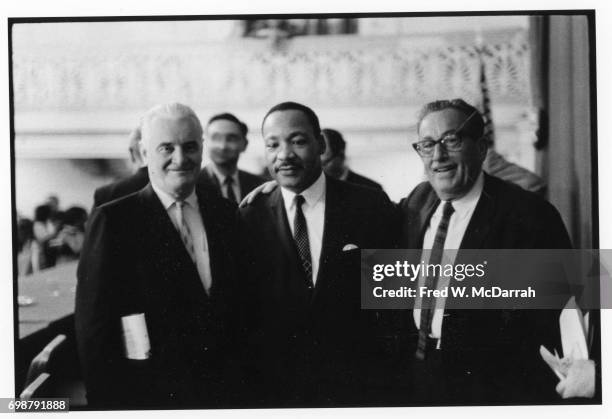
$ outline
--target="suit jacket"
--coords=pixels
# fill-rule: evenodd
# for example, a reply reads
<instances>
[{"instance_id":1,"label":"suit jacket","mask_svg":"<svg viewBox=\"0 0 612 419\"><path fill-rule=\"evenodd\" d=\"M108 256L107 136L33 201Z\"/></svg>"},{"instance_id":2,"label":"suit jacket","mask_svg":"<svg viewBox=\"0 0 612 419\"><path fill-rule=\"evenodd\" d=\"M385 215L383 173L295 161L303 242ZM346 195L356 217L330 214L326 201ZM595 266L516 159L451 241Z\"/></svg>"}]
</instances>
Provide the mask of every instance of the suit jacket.
<instances>
[{"instance_id":1,"label":"suit jacket","mask_svg":"<svg viewBox=\"0 0 612 419\"><path fill-rule=\"evenodd\" d=\"M128 177L96 189L94 193L94 208L111 201L138 191L145 187L148 184L149 180L147 167L141 167L135 173Z\"/></svg>"},{"instance_id":2,"label":"suit jacket","mask_svg":"<svg viewBox=\"0 0 612 419\"><path fill-rule=\"evenodd\" d=\"M367 187L381 190L383 189L380 184L366 177L349 170L347 177L344 181L351 183Z\"/></svg>"},{"instance_id":3,"label":"suit jacket","mask_svg":"<svg viewBox=\"0 0 612 419\"><path fill-rule=\"evenodd\" d=\"M259 176L238 169L238 180L240 184L241 194L242 194L241 199L258 186L262 184L265 180ZM212 187L218 191L222 196L221 186L217 177L211 173L211 169L206 165L201 171L198 178L198 185L208 187Z\"/></svg>"},{"instance_id":4,"label":"suit jacket","mask_svg":"<svg viewBox=\"0 0 612 419\"><path fill-rule=\"evenodd\" d=\"M252 279L250 294L254 296L251 308L251 344L257 356L254 368L259 375L256 380L258 388L268 394L260 394L266 404L299 406L337 405L359 396L358 369L356 362L364 361L359 350L363 343L371 344L378 314L360 309L360 248L389 248L395 246L396 211L384 192L361 187L327 177L324 229L319 271L314 290L309 288L291 232L280 188L267 195L259 195L253 203L240 210L241 219L252 250ZM354 245L352 250L346 245Z\"/></svg>"},{"instance_id":5,"label":"suit jacket","mask_svg":"<svg viewBox=\"0 0 612 419\"><path fill-rule=\"evenodd\" d=\"M433 360L424 366L415 361L414 368L428 370L414 375L426 374L438 390L434 393L420 394L418 402L434 403L523 402L554 401L554 377L539 356L538 348L541 343L550 348L559 341L558 320L559 310L445 310L442 330L442 346L440 351L434 351ZM468 225L460 247L465 249L571 249L569 236L558 212L552 205L535 194L524 190L517 186L485 174L483 191ZM440 201L429 183L425 182L416 187L411 194L399 203L404 217L401 248L422 248L424 235L431 217ZM406 354L414 355L418 332L411 313L405 317L409 338ZM415 393L426 386L415 382Z\"/></svg>"},{"instance_id":6,"label":"suit jacket","mask_svg":"<svg viewBox=\"0 0 612 419\"><path fill-rule=\"evenodd\" d=\"M238 336L238 330L227 333L233 322L231 307L235 260L234 244L235 206L210 191L198 190L197 194L210 251L210 266L213 280L209 295L205 291L197 271L167 213L151 186L149 185L141 191L97 208L91 217L78 270L78 283L76 295L76 334L80 360L83 368L89 403L94 406L121 408L131 407L216 406L228 403L225 398L228 373L222 369L232 365L232 337ZM122 316L144 312L151 348L150 358L146 360L127 360L123 352L121 321Z\"/></svg>"}]
</instances>

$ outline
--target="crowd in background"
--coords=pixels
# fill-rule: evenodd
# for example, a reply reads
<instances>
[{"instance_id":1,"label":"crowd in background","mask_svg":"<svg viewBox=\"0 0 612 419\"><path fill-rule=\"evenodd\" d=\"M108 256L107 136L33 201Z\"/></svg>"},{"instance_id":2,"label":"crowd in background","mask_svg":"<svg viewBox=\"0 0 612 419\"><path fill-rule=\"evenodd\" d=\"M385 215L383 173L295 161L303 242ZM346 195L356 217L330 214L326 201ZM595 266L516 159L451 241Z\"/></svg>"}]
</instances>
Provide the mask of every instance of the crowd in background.
<instances>
[{"instance_id":1,"label":"crowd in background","mask_svg":"<svg viewBox=\"0 0 612 419\"><path fill-rule=\"evenodd\" d=\"M87 210L78 206L73 206L61 211L58 196L52 195L34 209L33 219L19 215L17 222L17 267L19 275L26 275L70 261L78 260L82 247L87 217Z\"/></svg>"}]
</instances>

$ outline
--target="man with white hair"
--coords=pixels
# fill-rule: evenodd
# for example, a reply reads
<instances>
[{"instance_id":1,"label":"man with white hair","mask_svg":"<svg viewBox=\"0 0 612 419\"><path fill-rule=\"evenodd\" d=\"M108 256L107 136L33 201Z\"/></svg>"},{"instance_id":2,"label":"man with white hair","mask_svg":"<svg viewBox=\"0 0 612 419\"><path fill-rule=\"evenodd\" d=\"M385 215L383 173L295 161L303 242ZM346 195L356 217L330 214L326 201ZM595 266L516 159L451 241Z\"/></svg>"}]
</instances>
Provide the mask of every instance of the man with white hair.
<instances>
[{"instance_id":1,"label":"man with white hair","mask_svg":"<svg viewBox=\"0 0 612 419\"><path fill-rule=\"evenodd\" d=\"M231 383L231 376L224 368L231 364L232 346L229 341L231 290L234 276L234 224L235 206L213 192L195 187L202 157L202 127L195 113L187 106L175 103L154 107L143 116L141 149L151 182L140 191L97 208L92 215L79 266L76 302L76 337L90 405L97 407L195 407L224 405L227 391L223 386Z\"/></svg>"}]
</instances>

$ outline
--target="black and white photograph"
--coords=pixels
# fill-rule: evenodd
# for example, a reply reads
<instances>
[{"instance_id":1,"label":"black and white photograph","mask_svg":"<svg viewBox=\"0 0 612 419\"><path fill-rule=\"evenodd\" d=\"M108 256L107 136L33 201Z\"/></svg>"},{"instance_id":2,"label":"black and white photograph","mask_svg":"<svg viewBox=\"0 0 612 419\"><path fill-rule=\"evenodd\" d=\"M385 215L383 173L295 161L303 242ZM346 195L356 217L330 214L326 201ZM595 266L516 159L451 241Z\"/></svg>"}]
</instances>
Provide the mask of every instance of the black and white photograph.
<instances>
[{"instance_id":1,"label":"black and white photograph","mask_svg":"<svg viewBox=\"0 0 612 419\"><path fill-rule=\"evenodd\" d=\"M7 389L0 400L13 400L13 410L105 411L112 415L138 411L254 415L276 408L287 414L385 414L447 416L460 408L486 415L536 416L543 411L604 418L609 389L605 355L609 273L599 273L591 280L557 278L567 292L559 303L521 308L517 305L460 308L442 290L452 287L456 274L414 274L414 283L421 291L408 308L367 305L362 280L371 252L412 252L423 266L465 262L463 255L506 255L509 250L545 253L595 251L612 248L608 162L602 134L609 134L609 83L601 66L610 64L601 29L607 22L595 6L575 4L572 8L468 9L410 10L408 5L381 11L365 8L291 12L286 9L177 11L172 13L91 12L17 13L7 15L7 190L6 219L10 220L12 252L7 249L7 321L1 325L6 334ZM587 303L587 294L599 296L598 305ZM478 266L486 280L486 262Z\"/></svg>"}]
</instances>

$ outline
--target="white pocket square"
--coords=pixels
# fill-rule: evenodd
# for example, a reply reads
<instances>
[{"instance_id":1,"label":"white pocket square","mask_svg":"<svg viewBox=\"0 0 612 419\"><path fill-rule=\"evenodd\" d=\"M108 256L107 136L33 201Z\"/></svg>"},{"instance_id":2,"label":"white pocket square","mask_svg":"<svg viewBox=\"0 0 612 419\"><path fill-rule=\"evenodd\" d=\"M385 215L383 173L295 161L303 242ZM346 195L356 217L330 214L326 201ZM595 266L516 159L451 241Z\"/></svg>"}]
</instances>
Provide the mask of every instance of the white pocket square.
<instances>
[{"instance_id":1,"label":"white pocket square","mask_svg":"<svg viewBox=\"0 0 612 419\"><path fill-rule=\"evenodd\" d=\"M358 246L354 244L347 244L343 247L343 251L348 251L356 249L358 249Z\"/></svg>"}]
</instances>

